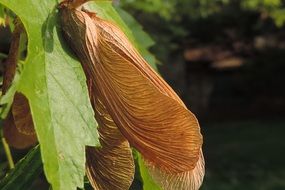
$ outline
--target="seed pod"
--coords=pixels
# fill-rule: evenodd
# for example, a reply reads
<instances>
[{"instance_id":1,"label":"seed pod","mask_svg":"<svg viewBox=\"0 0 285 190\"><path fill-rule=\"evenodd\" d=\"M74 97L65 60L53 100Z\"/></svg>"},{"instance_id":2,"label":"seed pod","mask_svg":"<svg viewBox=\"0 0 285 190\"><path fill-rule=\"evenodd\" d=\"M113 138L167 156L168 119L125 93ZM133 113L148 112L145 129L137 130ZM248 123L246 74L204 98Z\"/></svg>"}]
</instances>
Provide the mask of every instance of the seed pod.
<instances>
[{"instance_id":1,"label":"seed pod","mask_svg":"<svg viewBox=\"0 0 285 190\"><path fill-rule=\"evenodd\" d=\"M125 190L129 188L133 180L135 169L134 163L131 150L128 141L124 138L120 132L104 106L98 97L94 96L94 91L93 86L91 81L89 80L88 84L90 96L91 103L95 113L95 117L97 121L99 126L99 132L101 148L88 147L86 151L87 169L87 175L90 180L92 186L97 190L115 190Z\"/></svg>"},{"instance_id":2,"label":"seed pod","mask_svg":"<svg viewBox=\"0 0 285 190\"><path fill-rule=\"evenodd\" d=\"M24 95L19 93L15 93L11 109L7 117L4 121L3 126L3 134L7 141L9 145L15 148L21 149L29 147L37 143L37 138L34 129L28 101ZM12 40L10 48L8 57L5 65L6 67L3 79L3 84L2 91L4 95L10 86L15 76L18 59L19 49L19 45L21 36L24 32L23 27L20 21L16 19L15 29L13 33Z\"/></svg>"},{"instance_id":3,"label":"seed pod","mask_svg":"<svg viewBox=\"0 0 285 190\"><path fill-rule=\"evenodd\" d=\"M90 77L87 76L88 81L87 86L88 84L89 95L95 115L97 121L99 126L99 133L101 148L88 147L86 151L86 157L87 165L86 163L87 175L91 184L95 190L113 190L115 189L120 190L124 190L129 189L134 177L135 169L134 162L131 149L129 143L119 130L108 112L105 106L102 102L100 96L95 96L96 90L93 82ZM61 4L62 8L67 8L63 5L65 5L70 8L71 6L65 2Z\"/></svg>"},{"instance_id":4,"label":"seed pod","mask_svg":"<svg viewBox=\"0 0 285 190\"><path fill-rule=\"evenodd\" d=\"M31 135L32 134L28 135L20 132L16 126L15 123L12 113L10 112L5 120L4 119L3 126L3 134L9 145L15 148L20 149L24 149L36 144L37 143L37 139L35 134Z\"/></svg>"},{"instance_id":5,"label":"seed pod","mask_svg":"<svg viewBox=\"0 0 285 190\"><path fill-rule=\"evenodd\" d=\"M80 60L86 75L94 87L93 96L101 101L105 108L105 112L109 115L119 129L123 136L142 154L152 176L164 189L198 189L201 184L204 174L204 161L201 149L202 143L202 139L198 122L196 118L186 107L169 85L152 69L135 49L121 30L114 24L99 18L93 13L86 11L82 11L66 6L62 6L60 11L61 15L61 22L64 35L70 45L77 55Z\"/></svg>"}]
</instances>

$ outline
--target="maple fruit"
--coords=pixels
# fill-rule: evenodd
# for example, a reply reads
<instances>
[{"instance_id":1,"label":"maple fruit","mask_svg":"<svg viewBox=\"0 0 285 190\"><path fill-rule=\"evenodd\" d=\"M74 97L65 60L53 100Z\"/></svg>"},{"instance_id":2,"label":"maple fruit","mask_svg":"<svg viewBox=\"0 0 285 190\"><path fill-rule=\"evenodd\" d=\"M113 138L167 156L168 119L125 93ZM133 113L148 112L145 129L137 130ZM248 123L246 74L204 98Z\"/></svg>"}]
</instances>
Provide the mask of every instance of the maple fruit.
<instances>
[{"instance_id":1,"label":"maple fruit","mask_svg":"<svg viewBox=\"0 0 285 190\"><path fill-rule=\"evenodd\" d=\"M102 144L100 151L108 152L113 146L117 147L120 156L124 155L126 163L133 161L131 156L127 160L126 151L126 146L119 148L120 145L127 144L126 140L141 153L152 176L164 189L198 189L201 184L204 173L204 161L201 149L202 143L202 137L197 119L186 107L181 100L172 89L146 62L129 41L122 31L114 23L101 19L94 13L77 8L78 4L71 1L66 1L61 4L60 14L63 33L68 43L77 55L82 65L88 80L89 92L96 119L99 120L100 137ZM109 178L107 183L112 184L112 180L116 180L116 176L110 177L101 169L112 167L112 162L102 162L102 168L92 170L94 175L88 175L95 189L101 178ZM123 181L129 181L134 173L130 172ZM117 154L112 157L106 156L105 159L114 160ZM99 151L95 148L89 148L89 154L93 151ZM122 165L121 171L126 171L126 167ZM92 167L92 163L88 163L88 168ZM100 158L96 158L99 163Z\"/></svg>"}]
</instances>

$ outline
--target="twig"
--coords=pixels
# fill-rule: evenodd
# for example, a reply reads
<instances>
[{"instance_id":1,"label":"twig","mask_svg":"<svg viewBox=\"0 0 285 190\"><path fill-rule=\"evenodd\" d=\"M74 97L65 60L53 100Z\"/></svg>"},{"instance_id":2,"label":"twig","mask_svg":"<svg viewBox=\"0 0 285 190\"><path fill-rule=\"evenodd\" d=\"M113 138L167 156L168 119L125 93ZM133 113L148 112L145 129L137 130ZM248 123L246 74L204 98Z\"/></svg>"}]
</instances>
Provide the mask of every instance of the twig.
<instances>
[{"instance_id":1,"label":"twig","mask_svg":"<svg viewBox=\"0 0 285 190\"><path fill-rule=\"evenodd\" d=\"M6 141L4 137L2 137L2 141L6 156L9 164L9 168L12 169L15 167L11 152L9 146Z\"/></svg>"}]
</instances>

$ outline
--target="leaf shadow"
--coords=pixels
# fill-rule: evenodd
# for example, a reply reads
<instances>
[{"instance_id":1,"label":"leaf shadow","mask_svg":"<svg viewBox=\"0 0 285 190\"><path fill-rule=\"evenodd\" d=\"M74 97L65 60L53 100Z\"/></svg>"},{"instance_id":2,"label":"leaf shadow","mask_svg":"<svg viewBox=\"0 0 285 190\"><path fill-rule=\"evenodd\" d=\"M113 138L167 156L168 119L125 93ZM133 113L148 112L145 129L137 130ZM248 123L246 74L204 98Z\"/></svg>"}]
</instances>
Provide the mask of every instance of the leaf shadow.
<instances>
[{"instance_id":1,"label":"leaf shadow","mask_svg":"<svg viewBox=\"0 0 285 190\"><path fill-rule=\"evenodd\" d=\"M41 29L42 35L42 37L44 48L45 51L51 53L53 51L54 47L54 27L56 27L57 19L57 10L55 7L50 14L49 14L47 18L43 24Z\"/></svg>"},{"instance_id":2,"label":"leaf shadow","mask_svg":"<svg viewBox=\"0 0 285 190\"><path fill-rule=\"evenodd\" d=\"M75 53L73 49L68 45L67 41L68 41L63 34L62 28L59 26L57 27L56 28L57 32L59 41L63 51L70 57L73 59L78 60L78 58Z\"/></svg>"},{"instance_id":3,"label":"leaf shadow","mask_svg":"<svg viewBox=\"0 0 285 190\"><path fill-rule=\"evenodd\" d=\"M44 46L44 50L49 53L51 53L54 49L54 32L55 30L59 41L60 45L65 53L72 58L78 60L78 59L73 51L68 45L63 35L62 36L62 32L63 34L60 22L60 12L59 12L57 7L54 7L54 8L49 15L46 20L43 24L42 29L42 38Z\"/></svg>"}]
</instances>

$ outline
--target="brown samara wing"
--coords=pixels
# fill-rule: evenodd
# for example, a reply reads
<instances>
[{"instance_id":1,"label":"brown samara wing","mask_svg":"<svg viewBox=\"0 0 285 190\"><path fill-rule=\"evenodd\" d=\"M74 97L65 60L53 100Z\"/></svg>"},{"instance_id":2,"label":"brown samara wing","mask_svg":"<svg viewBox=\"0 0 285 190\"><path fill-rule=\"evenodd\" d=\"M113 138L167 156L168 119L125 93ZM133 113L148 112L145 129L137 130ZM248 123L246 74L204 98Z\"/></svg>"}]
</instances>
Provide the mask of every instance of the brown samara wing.
<instances>
[{"instance_id":1,"label":"brown samara wing","mask_svg":"<svg viewBox=\"0 0 285 190\"><path fill-rule=\"evenodd\" d=\"M91 102L95 112L95 117L98 123L99 127L99 131L100 141L101 147L88 147L86 151L87 165L87 175L93 188L97 190L102 190L100 189L109 190L124 190L129 189L134 177L135 167L131 149L128 142L118 129L111 117L108 113L105 107L98 97L95 96L95 93L92 87L92 82L88 83L90 98Z\"/></svg>"},{"instance_id":2,"label":"brown samara wing","mask_svg":"<svg viewBox=\"0 0 285 190\"><path fill-rule=\"evenodd\" d=\"M94 93L98 96L113 120L121 132L127 139L143 156L147 164L156 169L152 171L154 178L157 171L164 173L159 176L175 174L176 180L180 180L180 185L184 187L188 183L188 187L195 183L191 189L196 189L201 183L204 173L204 162L201 149L202 145L202 137L197 119L186 107L180 99L167 83L150 67L132 45L120 29L114 24L99 18L93 13L68 8L63 6L61 9L61 18L64 35L72 48L76 53L80 60L87 77L92 80L94 87ZM196 182L184 182L185 180L196 180ZM166 190L167 186L160 182Z\"/></svg>"}]
</instances>

